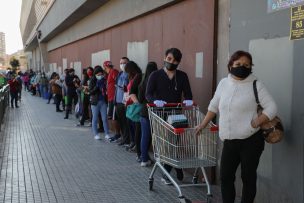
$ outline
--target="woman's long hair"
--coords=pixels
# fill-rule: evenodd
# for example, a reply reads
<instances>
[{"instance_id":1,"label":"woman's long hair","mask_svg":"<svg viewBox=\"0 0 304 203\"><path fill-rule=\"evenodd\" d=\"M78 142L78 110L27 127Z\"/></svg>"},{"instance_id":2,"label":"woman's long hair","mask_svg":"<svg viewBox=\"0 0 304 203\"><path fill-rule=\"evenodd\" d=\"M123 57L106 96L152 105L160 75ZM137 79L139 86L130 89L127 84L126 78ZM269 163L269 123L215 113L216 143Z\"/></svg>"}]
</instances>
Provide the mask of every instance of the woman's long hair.
<instances>
[{"instance_id":1,"label":"woman's long hair","mask_svg":"<svg viewBox=\"0 0 304 203\"><path fill-rule=\"evenodd\" d=\"M126 65L125 67L125 71L128 75L129 80L135 79L133 78L138 74L142 74L142 72L138 65L133 61L129 61Z\"/></svg>"}]
</instances>

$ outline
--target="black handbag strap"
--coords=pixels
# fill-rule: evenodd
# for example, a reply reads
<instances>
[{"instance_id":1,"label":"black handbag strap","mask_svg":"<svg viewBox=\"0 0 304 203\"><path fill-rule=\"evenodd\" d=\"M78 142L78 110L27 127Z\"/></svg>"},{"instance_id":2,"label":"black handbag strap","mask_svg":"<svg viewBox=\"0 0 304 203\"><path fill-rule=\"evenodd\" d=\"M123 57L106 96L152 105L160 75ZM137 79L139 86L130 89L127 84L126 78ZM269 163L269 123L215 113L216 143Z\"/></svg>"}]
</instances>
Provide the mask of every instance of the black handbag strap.
<instances>
[{"instance_id":1,"label":"black handbag strap","mask_svg":"<svg viewBox=\"0 0 304 203\"><path fill-rule=\"evenodd\" d=\"M258 98L257 84L256 86L257 80L254 80L253 83L253 88L256 102L259 110L260 108L262 111L263 107L260 105L259 96Z\"/></svg>"},{"instance_id":2,"label":"black handbag strap","mask_svg":"<svg viewBox=\"0 0 304 203\"><path fill-rule=\"evenodd\" d=\"M254 80L253 83L253 87L255 98L257 104L260 105L259 98L258 99L257 85L256 87L257 80Z\"/></svg>"}]
</instances>

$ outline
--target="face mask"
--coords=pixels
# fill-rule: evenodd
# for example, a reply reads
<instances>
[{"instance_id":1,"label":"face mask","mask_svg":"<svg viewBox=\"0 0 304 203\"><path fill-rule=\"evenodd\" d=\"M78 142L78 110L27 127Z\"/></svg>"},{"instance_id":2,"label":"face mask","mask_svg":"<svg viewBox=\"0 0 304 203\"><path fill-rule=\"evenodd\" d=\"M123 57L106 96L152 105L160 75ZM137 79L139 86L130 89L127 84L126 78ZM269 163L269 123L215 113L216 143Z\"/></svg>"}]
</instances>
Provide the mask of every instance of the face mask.
<instances>
[{"instance_id":1,"label":"face mask","mask_svg":"<svg viewBox=\"0 0 304 203\"><path fill-rule=\"evenodd\" d=\"M178 66L178 64L168 63L170 62L164 61L164 66L165 66L167 70L172 71L176 70Z\"/></svg>"},{"instance_id":2,"label":"face mask","mask_svg":"<svg viewBox=\"0 0 304 203\"><path fill-rule=\"evenodd\" d=\"M123 71L125 71L125 65L127 64L120 64L120 69Z\"/></svg>"},{"instance_id":3,"label":"face mask","mask_svg":"<svg viewBox=\"0 0 304 203\"><path fill-rule=\"evenodd\" d=\"M102 75L96 75L97 80L100 80L104 77Z\"/></svg>"},{"instance_id":4,"label":"face mask","mask_svg":"<svg viewBox=\"0 0 304 203\"><path fill-rule=\"evenodd\" d=\"M230 69L230 73L235 76L239 78L245 79L246 78L250 75L252 70L251 68L247 68L244 66L239 66L237 67L233 67Z\"/></svg>"}]
</instances>

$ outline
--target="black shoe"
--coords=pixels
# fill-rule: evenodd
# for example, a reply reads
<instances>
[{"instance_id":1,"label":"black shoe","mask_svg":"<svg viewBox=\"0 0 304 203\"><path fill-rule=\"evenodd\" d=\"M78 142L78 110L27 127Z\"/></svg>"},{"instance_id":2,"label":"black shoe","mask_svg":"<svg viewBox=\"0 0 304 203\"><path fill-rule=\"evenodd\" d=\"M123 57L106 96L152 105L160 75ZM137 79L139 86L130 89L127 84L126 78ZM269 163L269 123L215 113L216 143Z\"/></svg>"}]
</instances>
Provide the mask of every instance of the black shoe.
<instances>
[{"instance_id":1,"label":"black shoe","mask_svg":"<svg viewBox=\"0 0 304 203\"><path fill-rule=\"evenodd\" d=\"M65 115L64 119L68 119L67 115L66 117Z\"/></svg>"},{"instance_id":2,"label":"black shoe","mask_svg":"<svg viewBox=\"0 0 304 203\"><path fill-rule=\"evenodd\" d=\"M176 172L177 178L179 181L182 181L184 177L183 170L178 168L175 168Z\"/></svg>"},{"instance_id":3,"label":"black shoe","mask_svg":"<svg viewBox=\"0 0 304 203\"><path fill-rule=\"evenodd\" d=\"M116 145L120 146L124 146L122 145L127 144L123 141L120 142Z\"/></svg>"},{"instance_id":4,"label":"black shoe","mask_svg":"<svg viewBox=\"0 0 304 203\"><path fill-rule=\"evenodd\" d=\"M114 142L118 140L120 137L120 135L118 134L116 134L108 140L111 142Z\"/></svg>"},{"instance_id":5,"label":"black shoe","mask_svg":"<svg viewBox=\"0 0 304 203\"><path fill-rule=\"evenodd\" d=\"M127 146L126 147L127 152L128 151L132 149L135 145L133 142L131 143Z\"/></svg>"},{"instance_id":6,"label":"black shoe","mask_svg":"<svg viewBox=\"0 0 304 203\"><path fill-rule=\"evenodd\" d=\"M55 111L57 112L63 112L63 110L59 110L61 109L57 110Z\"/></svg>"},{"instance_id":7,"label":"black shoe","mask_svg":"<svg viewBox=\"0 0 304 203\"><path fill-rule=\"evenodd\" d=\"M11 108L14 108L14 106L11 106Z\"/></svg>"},{"instance_id":8,"label":"black shoe","mask_svg":"<svg viewBox=\"0 0 304 203\"><path fill-rule=\"evenodd\" d=\"M18 108L20 107L16 105L16 108Z\"/></svg>"},{"instance_id":9,"label":"black shoe","mask_svg":"<svg viewBox=\"0 0 304 203\"><path fill-rule=\"evenodd\" d=\"M50 104L49 100L46 104Z\"/></svg>"}]
</instances>

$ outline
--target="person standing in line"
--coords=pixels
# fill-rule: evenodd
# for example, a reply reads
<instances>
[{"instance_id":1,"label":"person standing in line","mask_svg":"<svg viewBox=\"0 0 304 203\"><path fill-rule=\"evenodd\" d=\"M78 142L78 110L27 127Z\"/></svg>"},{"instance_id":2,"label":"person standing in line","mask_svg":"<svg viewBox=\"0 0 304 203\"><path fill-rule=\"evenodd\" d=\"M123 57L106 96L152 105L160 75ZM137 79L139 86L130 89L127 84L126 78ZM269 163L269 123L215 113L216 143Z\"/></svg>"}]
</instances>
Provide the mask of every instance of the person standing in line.
<instances>
[{"instance_id":1,"label":"person standing in line","mask_svg":"<svg viewBox=\"0 0 304 203\"><path fill-rule=\"evenodd\" d=\"M157 71L157 64L154 62L149 62L147 65L145 74L144 75L143 79L139 86L138 91L138 102L142 105L142 109L140 114L141 134L141 141L140 145L141 153L141 165L142 167L146 167L151 165L151 163L148 152L151 144L151 131L149 118L147 106L146 106L148 102L145 97L145 94L148 80L150 75L155 71Z\"/></svg>"},{"instance_id":2,"label":"person standing in line","mask_svg":"<svg viewBox=\"0 0 304 203\"><path fill-rule=\"evenodd\" d=\"M58 74L57 74L55 75L54 75L52 80L49 82L50 84L52 94L56 95L54 97L54 98L56 105L56 112L62 112L62 110L60 108L60 104L62 100L62 87L63 85Z\"/></svg>"},{"instance_id":3,"label":"person standing in line","mask_svg":"<svg viewBox=\"0 0 304 203\"><path fill-rule=\"evenodd\" d=\"M49 83L47 78L44 72L43 72L39 81L39 86L41 95L44 99L45 94L48 90L48 83Z\"/></svg>"},{"instance_id":4,"label":"person standing in line","mask_svg":"<svg viewBox=\"0 0 304 203\"><path fill-rule=\"evenodd\" d=\"M95 140L96 139L97 140L101 139L97 129L98 119L98 115L101 114L102 121L105 134L105 139L107 140L110 138L108 125L107 116L107 105L106 84L105 73L101 67L100 66L95 68L93 77L90 81L89 88L90 99L92 114L92 128Z\"/></svg>"},{"instance_id":5,"label":"person standing in line","mask_svg":"<svg viewBox=\"0 0 304 203\"><path fill-rule=\"evenodd\" d=\"M106 73L108 74L107 79L107 85L108 105L108 120L110 125L111 125L115 132L115 135L109 139L110 142L114 142L121 137L119 125L118 125L116 116L112 114L114 114L114 106L115 88L115 84L119 71L115 69L111 61L106 61L103 63L103 67Z\"/></svg>"},{"instance_id":6,"label":"person standing in line","mask_svg":"<svg viewBox=\"0 0 304 203\"><path fill-rule=\"evenodd\" d=\"M21 101L22 91L22 84L23 82L21 76L22 76L22 72L20 70L17 75L16 79L18 82L18 94L17 98L20 102Z\"/></svg>"},{"instance_id":7,"label":"person standing in line","mask_svg":"<svg viewBox=\"0 0 304 203\"><path fill-rule=\"evenodd\" d=\"M257 169L260 157L264 149L265 143L261 129L264 123L274 118L277 113L277 107L273 99L266 89L262 82L258 81L256 84L260 103L263 108L262 114L257 115L257 106L254 94L253 83L257 79L252 73L252 68L253 64L251 54L244 51L237 51L231 57L227 65L229 73L227 77L221 80L218 85L215 93L209 105L207 114L201 124L196 127L196 132L198 133L207 126L212 119L219 113L219 133L220 139L224 142L221 159L220 168L221 187L223 203L234 203L235 199L235 174L239 165L241 165L241 176L243 184L242 195L242 203L253 203L255 198L256 192Z\"/></svg>"},{"instance_id":8,"label":"person standing in line","mask_svg":"<svg viewBox=\"0 0 304 203\"><path fill-rule=\"evenodd\" d=\"M127 100L126 101L126 108L130 105L134 103L139 103L138 100L138 88L140 83L142 79L142 72L139 66L133 61L129 61L125 66L125 70L128 75L129 85L128 83L127 89L128 95L129 95ZM131 141L130 145L126 147L126 150L131 151L135 151L136 149L137 156L136 161L141 162L140 154L141 156L140 148L141 134L141 130L140 121L136 122L131 120L132 119L127 118L128 124L129 122L130 131L130 135Z\"/></svg>"},{"instance_id":9,"label":"person standing in line","mask_svg":"<svg viewBox=\"0 0 304 203\"><path fill-rule=\"evenodd\" d=\"M193 105L192 97L192 93L188 77L186 73L177 69L181 61L182 55L181 51L176 48L171 48L166 51L164 59L164 68L161 69L152 73L148 81L146 92L146 97L147 101L153 103L158 107L163 107L167 103L181 103L183 97L184 99L183 103L187 106ZM184 177L182 169L174 168L176 169L177 179L181 181ZM172 183L166 175L164 174L161 181L168 185ZM169 174L173 168L169 165L165 164L164 166Z\"/></svg>"},{"instance_id":10,"label":"person standing in line","mask_svg":"<svg viewBox=\"0 0 304 203\"><path fill-rule=\"evenodd\" d=\"M11 102L11 108L14 108L14 103L16 108L19 108L18 103L18 92L19 84L16 78L16 76L17 75L13 74L12 73L11 78L8 82L10 90Z\"/></svg>"},{"instance_id":11,"label":"person standing in line","mask_svg":"<svg viewBox=\"0 0 304 203\"><path fill-rule=\"evenodd\" d=\"M68 74L65 79L65 83L67 87L67 101L66 110L66 114L64 118L64 119L68 119L69 118L69 114L72 110L72 104L76 105L78 101L78 98L76 90L77 89L76 85L78 81L80 81L77 75L75 75L75 71L72 67L70 70L69 68Z\"/></svg>"},{"instance_id":12,"label":"person standing in line","mask_svg":"<svg viewBox=\"0 0 304 203\"><path fill-rule=\"evenodd\" d=\"M130 140L130 131L129 126L127 123L126 112L126 108L124 102L123 104L124 96L125 92L127 91L128 79L128 75L125 71L125 66L129 61L130 60L126 57L122 57L120 60L120 67L121 71L117 77L116 83L115 96L115 113L117 117L117 120L121 130L122 136L121 141L117 144L120 146L127 144L129 144Z\"/></svg>"},{"instance_id":13,"label":"person standing in line","mask_svg":"<svg viewBox=\"0 0 304 203\"><path fill-rule=\"evenodd\" d=\"M89 87L89 82L93 75L93 69L92 67L88 67L87 66L86 71L84 74L84 78L82 82L82 85L83 103L82 102L83 108L82 115L80 121L77 125L78 126L84 126L85 119L86 120L90 118L90 102Z\"/></svg>"}]
</instances>

